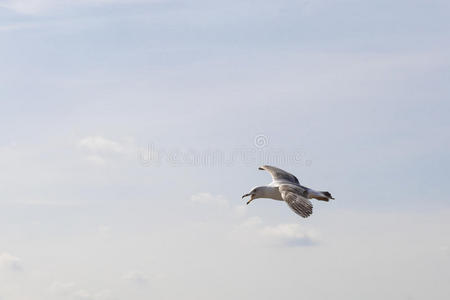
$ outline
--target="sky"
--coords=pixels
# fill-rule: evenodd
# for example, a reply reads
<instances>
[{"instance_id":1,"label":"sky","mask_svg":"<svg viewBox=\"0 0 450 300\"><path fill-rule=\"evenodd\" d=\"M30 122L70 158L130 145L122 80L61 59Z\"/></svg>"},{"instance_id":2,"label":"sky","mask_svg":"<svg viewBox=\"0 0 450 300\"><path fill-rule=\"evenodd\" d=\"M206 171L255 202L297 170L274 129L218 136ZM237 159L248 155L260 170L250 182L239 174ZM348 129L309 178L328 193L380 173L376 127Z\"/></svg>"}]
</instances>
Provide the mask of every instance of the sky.
<instances>
[{"instance_id":1,"label":"sky","mask_svg":"<svg viewBox=\"0 0 450 300\"><path fill-rule=\"evenodd\" d=\"M450 5L448 1L400 1L313 0L309 1L97 0L0 0L0 300L245 299L346 299L450 299L450 194L448 190L450 135ZM256 169L263 164L275 165L296 175L304 186L331 192L336 201L314 203L314 214L306 220L297 216L284 203L259 198L247 206L241 196L256 186L270 183L270 174Z\"/></svg>"}]
</instances>

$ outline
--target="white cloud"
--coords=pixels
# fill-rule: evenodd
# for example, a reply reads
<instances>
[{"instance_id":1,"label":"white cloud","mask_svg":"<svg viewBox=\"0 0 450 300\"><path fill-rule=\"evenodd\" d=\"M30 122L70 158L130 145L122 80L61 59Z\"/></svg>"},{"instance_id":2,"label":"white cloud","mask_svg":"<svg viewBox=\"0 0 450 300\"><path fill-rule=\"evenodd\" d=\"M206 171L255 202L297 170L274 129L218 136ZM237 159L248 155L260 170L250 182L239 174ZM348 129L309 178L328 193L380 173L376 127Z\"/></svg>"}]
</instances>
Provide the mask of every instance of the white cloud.
<instances>
[{"instance_id":1,"label":"white cloud","mask_svg":"<svg viewBox=\"0 0 450 300\"><path fill-rule=\"evenodd\" d=\"M43 0L6 0L1 2L0 3L0 7L2 7L10 9L20 13L27 14L33 14L43 10L49 6L49 4L53 1Z\"/></svg>"},{"instance_id":2,"label":"white cloud","mask_svg":"<svg viewBox=\"0 0 450 300\"><path fill-rule=\"evenodd\" d=\"M450 247L448 246L442 246L440 249L444 254L445 255L449 256L450 258Z\"/></svg>"},{"instance_id":3,"label":"white cloud","mask_svg":"<svg viewBox=\"0 0 450 300\"><path fill-rule=\"evenodd\" d=\"M75 283L71 282L60 282L56 281L52 283L49 289L49 291L53 294L59 295L61 296L65 296L69 295L73 293L75 289Z\"/></svg>"},{"instance_id":4,"label":"white cloud","mask_svg":"<svg viewBox=\"0 0 450 300\"><path fill-rule=\"evenodd\" d=\"M242 217L246 215L247 213L247 205L238 205L234 207L234 210L237 216Z\"/></svg>"},{"instance_id":5,"label":"white cloud","mask_svg":"<svg viewBox=\"0 0 450 300\"><path fill-rule=\"evenodd\" d=\"M79 288L75 283L71 282L58 282L56 281L51 284L49 291L53 294L59 297L64 297L65 299L84 300L106 300L113 299L111 292L107 290L103 290L96 292L91 292L85 289Z\"/></svg>"},{"instance_id":6,"label":"white cloud","mask_svg":"<svg viewBox=\"0 0 450 300\"><path fill-rule=\"evenodd\" d=\"M129 138L124 140L121 142L116 141L100 136L88 136L81 139L77 142L77 148L85 154L84 159L92 164L100 166L104 166L109 164L113 161L117 161L118 158L127 159L135 158L135 156L137 149L132 139Z\"/></svg>"},{"instance_id":7,"label":"white cloud","mask_svg":"<svg viewBox=\"0 0 450 300\"><path fill-rule=\"evenodd\" d=\"M37 26L37 24L29 23L17 23L15 24L1 25L0 28L0 32L6 32L18 30L24 29L33 28Z\"/></svg>"},{"instance_id":8,"label":"white cloud","mask_svg":"<svg viewBox=\"0 0 450 300\"><path fill-rule=\"evenodd\" d=\"M142 285L146 285L148 283L149 279L143 273L136 271L131 271L126 274L122 277L126 280L132 282L136 284Z\"/></svg>"},{"instance_id":9,"label":"white cloud","mask_svg":"<svg viewBox=\"0 0 450 300\"><path fill-rule=\"evenodd\" d=\"M313 230L307 229L298 224L280 224L273 226L265 225L262 219L256 215L248 218L237 226L234 229L231 233L232 237L242 240L248 241L252 240L257 243L282 246L310 246L318 243L317 235Z\"/></svg>"},{"instance_id":10,"label":"white cloud","mask_svg":"<svg viewBox=\"0 0 450 300\"><path fill-rule=\"evenodd\" d=\"M103 291L96 292L94 295L94 299L97 300L109 300L116 299L113 295L111 291L107 290L101 290Z\"/></svg>"},{"instance_id":11,"label":"white cloud","mask_svg":"<svg viewBox=\"0 0 450 300\"><path fill-rule=\"evenodd\" d=\"M21 271L23 268L21 260L17 257L5 252L4 252L0 254L0 267L6 269L14 271Z\"/></svg>"},{"instance_id":12,"label":"white cloud","mask_svg":"<svg viewBox=\"0 0 450 300\"><path fill-rule=\"evenodd\" d=\"M229 205L227 200L224 196L220 195L213 195L209 193L203 192L202 193L198 193L191 196L191 201L195 203L206 204L213 204L223 206Z\"/></svg>"},{"instance_id":13,"label":"white cloud","mask_svg":"<svg viewBox=\"0 0 450 300\"><path fill-rule=\"evenodd\" d=\"M111 228L108 226L103 225L98 227L98 232L101 236L106 237L110 237L111 232Z\"/></svg>"},{"instance_id":14,"label":"white cloud","mask_svg":"<svg viewBox=\"0 0 450 300\"><path fill-rule=\"evenodd\" d=\"M86 160L93 164L101 166L106 165L106 159L98 155L90 155L86 157Z\"/></svg>"},{"instance_id":15,"label":"white cloud","mask_svg":"<svg viewBox=\"0 0 450 300\"><path fill-rule=\"evenodd\" d=\"M84 149L93 152L107 152L120 153L124 151L124 147L119 143L103 137L99 136L90 136L82 139L78 142L78 146L82 149Z\"/></svg>"},{"instance_id":16,"label":"white cloud","mask_svg":"<svg viewBox=\"0 0 450 300\"><path fill-rule=\"evenodd\" d=\"M164 0L157 1L159 0L5 0L0 2L0 6L14 11L19 13L26 14L36 14L44 12L52 9L79 5L104 5L116 3L146 3L160 2Z\"/></svg>"},{"instance_id":17,"label":"white cloud","mask_svg":"<svg viewBox=\"0 0 450 300\"><path fill-rule=\"evenodd\" d=\"M89 292L85 290L79 290L75 292L74 291L73 297L74 295L74 298L82 300L93 300L94 298L94 296Z\"/></svg>"},{"instance_id":18,"label":"white cloud","mask_svg":"<svg viewBox=\"0 0 450 300\"><path fill-rule=\"evenodd\" d=\"M309 230L304 229L300 224L294 224L281 224L274 226L267 226L260 230L260 234L264 237L275 243L280 244L291 246L307 246L316 244L317 242L315 233Z\"/></svg>"},{"instance_id":19,"label":"white cloud","mask_svg":"<svg viewBox=\"0 0 450 300\"><path fill-rule=\"evenodd\" d=\"M257 226L262 224L262 220L261 218L257 216L252 216L254 217L247 218L244 222L240 224L240 227L243 227L247 228Z\"/></svg>"}]
</instances>

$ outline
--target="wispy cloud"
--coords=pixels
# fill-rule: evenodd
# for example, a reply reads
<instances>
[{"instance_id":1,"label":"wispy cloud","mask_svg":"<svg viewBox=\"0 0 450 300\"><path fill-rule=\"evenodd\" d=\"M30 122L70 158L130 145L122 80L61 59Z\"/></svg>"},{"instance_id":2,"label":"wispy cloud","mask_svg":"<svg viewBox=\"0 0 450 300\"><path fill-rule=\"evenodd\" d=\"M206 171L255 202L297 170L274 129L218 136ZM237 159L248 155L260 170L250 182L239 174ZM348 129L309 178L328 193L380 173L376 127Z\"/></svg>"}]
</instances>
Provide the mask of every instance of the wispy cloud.
<instances>
[{"instance_id":1,"label":"wispy cloud","mask_svg":"<svg viewBox=\"0 0 450 300\"><path fill-rule=\"evenodd\" d=\"M250 228L256 226L261 225L263 222L261 218L257 216L247 218L244 222L243 221L240 225L240 227L246 228Z\"/></svg>"},{"instance_id":2,"label":"wispy cloud","mask_svg":"<svg viewBox=\"0 0 450 300\"><path fill-rule=\"evenodd\" d=\"M164 1L162 0L6 0L0 2L0 6L14 11L18 13L25 14L38 14L52 9L65 7L76 6L86 6L90 5L92 6L105 5L117 3L155 3Z\"/></svg>"},{"instance_id":3,"label":"wispy cloud","mask_svg":"<svg viewBox=\"0 0 450 300\"><path fill-rule=\"evenodd\" d=\"M23 14L34 14L39 12L51 6L52 2L56 2L55 1L47 0L7 0L0 2L0 7L6 8Z\"/></svg>"},{"instance_id":4,"label":"wispy cloud","mask_svg":"<svg viewBox=\"0 0 450 300\"><path fill-rule=\"evenodd\" d=\"M191 201L195 203L204 204L210 204L222 206L226 206L228 205L228 201L224 196L220 195L213 195L209 193L205 192L201 192L203 193L198 193L191 196Z\"/></svg>"},{"instance_id":5,"label":"wispy cloud","mask_svg":"<svg viewBox=\"0 0 450 300\"><path fill-rule=\"evenodd\" d=\"M275 225L266 225L260 217L256 216L252 216L247 218L231 231L231 235L236 238L248 241L251 240L259 244L285 247L308 246L317 245L319 242L318 235L314 229L307 228L300 224L292 223L282 223Z\"/></svg>"},{"instance_id":6,"label":"wispy cloud","mask_svg":"<svg viewBox=\"0 0 450 300\"><path fill-rule=\"evenodd\" d=\"M112 152L119 153L123 152L123 146L119 143L101 136L90 136L82 139L77 143L80 148L95 152Z\"/></svg>"},{"instance_id":7,"label":"wispy cloud","mask_svg":"<svg viewBox=\"0 0 450 300\"><path fill-rule=\"evenodd\" d=\"M135 284L141 285L145 285L148 284L149 280L149 278L141 272L137 271L130 271L123 276L124 279Z\"/></svg>"},{"instance_id":8,"label":"wispy cloud","mask_svg":"<svg viewBox=\"0 0 450 300\"><path fill-rule=\"evenodd\" d=\"M289 246L309 246L317 244L318 241L315 233L311 230L307 230L300 225L301 224L281 224L274 226L267 226L260 230L260 234L265 238L276 244L279 244Z\"/></svg>"},{"instance_id":9,"label":"wispy cloud","mask_svg":"<svg viewBox=\"0 0 450 300\"><path fill-rule=\"evenodd\" d=\"M6 32L15 31L19 30L26 29L34 28L38 26L38 24L32 23L16 23L14 24L0 25L0 32Z\"/></svg>"},{"instance_id":10,"label":"wispy cloud","mask_svg":"<svg viewBox=\"0 0 450 300\"><path fill-rule=\"evenodd\" d=\"M131 157L136 152L136 148L133 142L129 140L119 142L102 136L88 136L81 139L77 142L77 148L85 154L85 159L91 163L97 165L102 166L106 165L114 159L119 155L126 157Z\"/></svg>"},{"instance_id":11,"label":"wispy cloud","mask_svg":"<svg viewBox=\"0 0 450 300\"><path fill-rule=\"evenodd\" d=\"M100 290L92 292L86 289L81 288L73 282L62 282L56 281L51 284L49 289L50 293L59 297L63 297L64 299L91 300L110 300L115 298L113 296L110 290Z\"/></svg>"},{"instance_id":12,"label":"wispy cloud","mask_svg":"<svg viewBox=\"0 0 450 300\"><path fill-rule=\"evenodd\" d=\"M111 227L104 225L98 227L98 232L100 236L107 238L111 236Z\"/></svg>"},{"instance_id":13,"label":"wispy cloud","mask_svg":"<svg viewBox=\"0 0 450 300\"><path fill-rule=\"evenodd\" d=\"M6 269L14 271L21 271L23 270L23 266L21 260L21 259L10 254L5 252L1 253L0 254L0 267Z\"/></svg>"},{"instance_id":14,"label":"wispy cloud","mask_svg":"<svg viewBox=\"0 0 450 300\"><path fill-rule=\"evenodd\" d=\"M64 282L54 281L50 286L49 291L53 294L65 296L73 293L74 292L76 287L74 282Z\"/></svg>"},{"instance_id":15,"label":"wispy cloud","mask_svg":"<svg viewBox=\"0 0 450 300\"><path fill-rule=\"evenodd\" d=\"M448 256L449 258L450 256L450 247L448 246L442 246L440 249L444 255Z\"/></svg>"},{"instance_id":16,"label":"wispy cloud","mask_svg":"<svg viewBox=\"0 0 450 300\"><path fill-rule=\"evenodd\" d=\"M241 222L232 229L231 228L230 234L236 238L242 238L246 240L252 240L258 243L261 242L266 244L291 247L298 246L310 246L318 244L318 234L313 230L297 223L282 223L275 225L266 225L260 216L251 216L244 218L248 209L246 205L241 205L230 207L229 208L227 199L223 196L219 195L214 195L207 192L203 192L191 196L191 201L199 204L216 205L220 206L225 210L231 213L230 215L236 215L243 218Z\"/></svg>"},{"instance_id":17,"label":"wispy cloud","mask_svg":"<svg viewBox=\"0 0 450 300\"><path fill-rule=\"evenodd\" d=\"M240 217L244 217L247 213L248 210L247 205L238 205L234 207L234 211L236 214L236 215Z\"/></svg>"}]
</instances>

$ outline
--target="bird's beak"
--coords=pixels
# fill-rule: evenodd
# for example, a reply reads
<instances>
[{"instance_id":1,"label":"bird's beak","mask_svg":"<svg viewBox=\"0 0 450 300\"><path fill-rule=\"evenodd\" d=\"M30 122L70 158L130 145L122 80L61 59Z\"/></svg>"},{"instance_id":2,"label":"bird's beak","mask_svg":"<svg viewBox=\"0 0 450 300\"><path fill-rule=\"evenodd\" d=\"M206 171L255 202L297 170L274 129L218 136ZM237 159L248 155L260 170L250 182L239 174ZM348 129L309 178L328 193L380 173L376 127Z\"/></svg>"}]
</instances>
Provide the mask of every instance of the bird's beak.
<instances>
[{"instance_id":1,"label":"bird's beak","mask_svg":"<svg viewBox=\"0 0 450 300\"><path fill-rule=\"evenodd\" d=\"M251 193L247 193L249 194L245 194L241 197L243 198L249 196L251 196L249 201L246 203L247 205L254 200L254 195Z\"/></svg>"}]
</instances>

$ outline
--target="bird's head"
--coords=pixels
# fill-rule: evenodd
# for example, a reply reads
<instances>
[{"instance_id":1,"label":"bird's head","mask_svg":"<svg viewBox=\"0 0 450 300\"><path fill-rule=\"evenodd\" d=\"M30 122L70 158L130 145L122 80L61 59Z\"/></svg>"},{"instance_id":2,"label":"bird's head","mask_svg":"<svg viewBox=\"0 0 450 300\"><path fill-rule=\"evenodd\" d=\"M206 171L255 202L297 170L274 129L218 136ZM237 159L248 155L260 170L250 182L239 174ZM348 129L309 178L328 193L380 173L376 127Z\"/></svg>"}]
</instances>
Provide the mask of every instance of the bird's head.
<instances>
[{"instance_id":1,"label":"bird's head","mask_svg":"<svg viewBox=\"0 0 450 300\"><path fill-rule=\"evenodd\" d=\"M247 206L251 201L253 201L254 199L261 198L262 192L263 187L254 187L250 192L243 195L242 198L244 198L248 196L250 196L250 200L247 202Z\"/></svg>"}]
</instances>

